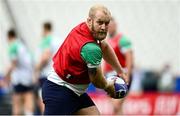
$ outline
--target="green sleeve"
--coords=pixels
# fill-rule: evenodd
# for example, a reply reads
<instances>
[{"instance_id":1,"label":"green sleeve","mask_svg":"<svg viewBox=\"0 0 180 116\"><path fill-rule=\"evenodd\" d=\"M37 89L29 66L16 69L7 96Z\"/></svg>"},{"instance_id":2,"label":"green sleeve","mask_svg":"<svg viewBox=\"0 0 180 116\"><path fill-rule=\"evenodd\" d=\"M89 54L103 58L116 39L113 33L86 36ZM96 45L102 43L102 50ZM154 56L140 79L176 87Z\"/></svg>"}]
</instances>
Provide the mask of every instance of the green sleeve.
<instances>
[{"instance_id":1,"label":"green sleeve","mask_svg":"<svg viewBox=\"0 0 180 116\"><path fill-rule=\"evenodd\" d=\"M129 50L132 49L132 45L130 41L127 37L123 36L122 37L119 42L120 50L120 51L124 53Z\"/></svg>"},{"instance_id":2,"label":"green sleeve","mask_svg":"<svg viewBox=\"0 0 180 116\"><path fill-rule=\"evenodd\" d=\"M44 38L43 39L40 44L40 48L43 50L49 48L50 48L51 44L52 37L50 36L48 36Z\"/></svg>"},{"instance_id":3,"label":"green sleeve","mask_svg":"<svg viewBox=\"0 0 180 116\"><path fill-rule=\"evenodd\" d=\"M14 60L17 59L18 53L18 44L19 43L15 42L11 44L8 49L10 60Z\"/></svg>"},{"instance_id":4,"label":"green sleeve","mask_svg":"<svg viewBox=\"0 0 180 116\"><path fill-rule=\"evenodd\" d=\"M101 49L97 44L93 43L88 43L82 47L81 54L82 57L87 64L88 67L91 68L98 67L100 65L102 58L102 53Z\"/></svg>"}]
</instances>

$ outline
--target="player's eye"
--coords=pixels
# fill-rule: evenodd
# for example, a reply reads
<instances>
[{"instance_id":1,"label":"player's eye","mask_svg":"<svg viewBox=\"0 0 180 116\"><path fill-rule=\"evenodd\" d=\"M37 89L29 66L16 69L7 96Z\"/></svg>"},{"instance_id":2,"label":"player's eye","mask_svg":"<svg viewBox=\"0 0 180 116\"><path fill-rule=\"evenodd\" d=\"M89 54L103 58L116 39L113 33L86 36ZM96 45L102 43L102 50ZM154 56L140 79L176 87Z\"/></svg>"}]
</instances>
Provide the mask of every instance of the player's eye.
<instances>
[{"instance_id":1,"label":"player's eye","mask_svg":"<svg viewBox=\"0 0 180 116\"><path fill-rule=\"evenodd\" d=\"M106 24L104 25L108 26L110 22L110 21L104 23Z\"/></svg>"},{"instance_id":2,"label":"player's eye","mask_svg":"<svg viewBox=\"0 0 180 116\"><path fill-rule=\"evenodd\" d=\"M99 21L97 22L99 25L103 25L105 23L103 21Z\"/></svg>"}]
</instances>

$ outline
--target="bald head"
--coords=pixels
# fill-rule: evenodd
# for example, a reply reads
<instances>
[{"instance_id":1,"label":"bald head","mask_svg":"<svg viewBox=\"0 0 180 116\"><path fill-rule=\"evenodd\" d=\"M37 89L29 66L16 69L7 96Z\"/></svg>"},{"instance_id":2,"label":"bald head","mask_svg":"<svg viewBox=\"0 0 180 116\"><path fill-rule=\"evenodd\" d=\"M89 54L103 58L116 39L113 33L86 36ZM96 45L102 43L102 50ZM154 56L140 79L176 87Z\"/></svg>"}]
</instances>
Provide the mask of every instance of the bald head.
<instances>
[{"instance_id":1,"label":"bald head","mask_svg":"<svg viewBox=\"0 0 180 116\"><path fill-rule=\"evenodd\" d=\"M110 12L105 6L101 5L95 5L91 7L89 11L89 17L91 18L95 18L95 16L98 10L99 13L99 11L104 13L106 16L111 17L111 13Z\"/></svg>"},{"instance_id":2,"label":"bald head","mask_svg":"<svg viewBox=\"0 0 180 116\"><path fill-rule=\"evenodd\" d=\"M89 17L87 19L87 24L90 30L92 35L96 40L100 40L100 41L105 39L107 34L108 29L108 25L110 21L111 16L110 12L105 6L101 5L95 5L91 7L89 11Z\"/></svg>"}]
</instances>

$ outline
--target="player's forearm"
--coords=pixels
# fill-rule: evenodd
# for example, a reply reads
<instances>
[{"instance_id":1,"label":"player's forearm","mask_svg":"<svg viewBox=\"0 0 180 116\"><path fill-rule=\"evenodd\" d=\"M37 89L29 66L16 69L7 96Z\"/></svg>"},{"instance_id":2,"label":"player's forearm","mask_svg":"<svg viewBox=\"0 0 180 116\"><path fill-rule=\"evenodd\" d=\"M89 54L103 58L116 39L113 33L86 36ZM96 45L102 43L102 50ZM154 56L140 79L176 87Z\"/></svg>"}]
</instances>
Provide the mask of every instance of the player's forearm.
<instances>
[{"instance_id":1,"label":"player's forearm","mask_svg":"<svg viewBox=\"0 0 180 116\"><path fill-rule=\"evenodd\" d=\"M102 50L103 50L103 56L104 60L110 64L116 71L118 73L122 73L122 71L123 73L122 68L119 62L117 57L114 52L114 50L110 47L111 46L107 44L105 45L104 46Z\"/></svg>"},{"instance_id":2,"label":"player's forearm","mask_svg":"<svg viewBox=\"0 0 180 116\"><path fill-rule=\"evenodd\" d=\"M88 70L89 74L90 80L97 88L105 89L107 85L107 82L104 77L100 68L96 68L98 69L90 69Z\"/></svg>"},{"instance_id":3,"label":"player's forearm","mask_svg":"<svg viewBox=\"0 0 180 116\"><path fill-rule=\"evenodd\" d=\"M12 72L15 67L13 63L8 69L6 73L5 74L5 82L9 84L11 75Z\"/></svg>"},{"instance_id":4,"label":"player's forearm","mask_svg":"<svg viewBox=\"0 0 180 116\"><path fill-rule=\"evenodd\" d=\"M5 75L6 79L8 77L10 77L11 73L13 68L11 66L7 71Z\"/></svg>"},{"instance_id":5,"label":"player's forearm","mask_svg":"<svg viewBox=\"0 0 180 116\"><path fill-rule=\"evenodd\" d=\"M40 62L36 65L35 71L36 70L37 71L41 71L43 68L47 63L48 62L42 61Z\"/></svg>"},{"instance_id":6,"label":"player's forearm","mask_svg":"<svg viewBox=\"0 0 180 116\"><path fill-rule=\"evenodd\" d=\"M37 71L41 71L43 68L44 67L46 66L50 58L51 57L42 57L40 61L36 66L35 70Z\"/></svg>"},{"instance_id":7,"label":"player's forearm","mask_svg":"<svg viewBox=\"0 0 180 116\"><path fill-rule=\"evenodd\" d=\"M47 65L52 55L49 49L46 49L41 56L40 62L36 65L36 70L41 71L43 68L44 67Z\"/></svg>"},{"instance_id":8,"label":"player's forearm","mask_svg":"<svg viewBox=\"0 0 180 116\"><path fill-rule=\"evenodd\" d=\"M101 78L102 79L97 79L93 81L91 81L97 88L104 89L106 88L107 84L106 80ZM97 78L99 77L94 77Z\"/></svg>"},{"instance_id":9,"label":"player's forearm","mask_svg":"<svg viewBox=\"0 0 180 116\"><path fill-rule=\"evenodd\" d=\"M130 52L126 53L125 58L126 56L126 65L128 77L132 74L133 62L133 56L132 51L128 51Z\"/></svg>"},{"instance_id":10,"label":"player's forearm","mask_svg":"<svg viewBox=\"0 0 180 116\"><path fill-rule=\"evenodd\" d=\"M13 61L12 61L10 66L7 70L6 75L5 73L5 77L10 77L11 74L13 70L17 65L17 61L15 60Z\"/></svg>"}]
</instances>

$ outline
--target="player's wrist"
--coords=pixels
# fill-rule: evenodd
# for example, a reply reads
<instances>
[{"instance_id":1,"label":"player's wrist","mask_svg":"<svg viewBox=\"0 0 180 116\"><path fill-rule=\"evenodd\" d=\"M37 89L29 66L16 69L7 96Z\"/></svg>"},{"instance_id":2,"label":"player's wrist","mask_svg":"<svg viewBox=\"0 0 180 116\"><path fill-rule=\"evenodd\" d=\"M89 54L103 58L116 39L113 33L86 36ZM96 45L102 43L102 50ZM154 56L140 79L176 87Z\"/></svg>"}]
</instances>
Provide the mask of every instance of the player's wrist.
<instances>
[{"instance_id":1,"label":"player's wrist","mask_svg":"<svg viewBox=\"0 0 180 116\"><path fill-rule=\"evenodd\" d=\"M104 89L107 93L108 92L112 85L112 82L108 82L107 80L105 87L104 85Z\"/></svg>"},{"instance_id":2,"label":"player's wrist","mask_svg":"<svg viewBox=\"0 0 180 116\"><path fill-rule=\"evenodd\" d=\"M119 73L118 71L118 76L120 76L127 73L127 70L126 70L122 68L121 69Z\"/></svg>"},{"instance_id":3,"label":"player's wrist","mask_svg":"<svg viewBox=\"0 0 180 116\"><path fill-rule=\"evenodd\" d=\"M129 84L129 80L127 74L127 70L122 69L122 73L119 73L116 75L123 79L126 83L127 84Z\"/></svg>"},{"instance_id":4,"label":"player's wrist","mask_svg":"<svg viewBox=\"0 0 180 116\"><path fill-rule=\"evenodd\" d=\"M107 84L105 84L103 89L106 91L107 91L108 87L108 82L105 83Z\"/></svg>"}]
</instances>

